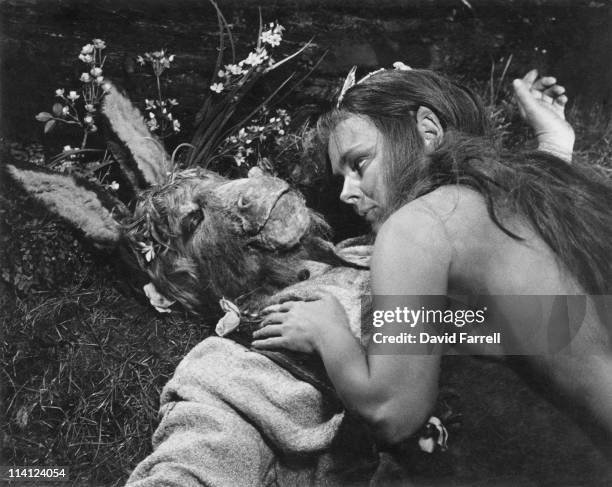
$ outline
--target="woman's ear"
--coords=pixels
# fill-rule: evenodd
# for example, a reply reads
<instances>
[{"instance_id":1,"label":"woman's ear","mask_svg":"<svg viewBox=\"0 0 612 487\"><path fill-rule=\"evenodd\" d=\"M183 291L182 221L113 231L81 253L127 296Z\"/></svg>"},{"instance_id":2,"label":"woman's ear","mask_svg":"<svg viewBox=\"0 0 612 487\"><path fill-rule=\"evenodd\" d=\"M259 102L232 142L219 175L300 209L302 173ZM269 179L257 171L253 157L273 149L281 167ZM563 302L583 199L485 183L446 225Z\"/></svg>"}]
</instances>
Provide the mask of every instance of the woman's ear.
<instances>
[{"instance_id":1,"label":"woman's ear","mask_svg":"<svg viewBox=\"0 0 612 487\"><path fill-rule=\"evenodd\" d=\"M444 134L444 131L437 115L430 109L424 106L420 106L418 109L416 114L417 128L424 142L426 152L431 152L438 146L441 141Z\"/></svg>"}]
</instances>

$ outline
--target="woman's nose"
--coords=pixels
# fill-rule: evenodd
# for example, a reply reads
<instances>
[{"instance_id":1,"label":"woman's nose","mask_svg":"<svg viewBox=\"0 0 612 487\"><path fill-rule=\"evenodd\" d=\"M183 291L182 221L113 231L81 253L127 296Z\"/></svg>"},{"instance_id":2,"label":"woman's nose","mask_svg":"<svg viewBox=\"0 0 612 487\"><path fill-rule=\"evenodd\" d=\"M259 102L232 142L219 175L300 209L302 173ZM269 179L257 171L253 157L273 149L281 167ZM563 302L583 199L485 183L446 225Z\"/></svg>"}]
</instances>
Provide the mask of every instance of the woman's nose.
<instances>
[{"instance_id":1,"label":"woman's nose","mask_svg":"<svg viewBox=\"0 0 612 487\"><path fill-rule=\"evenodd\" d=\"M345 177L342 190L340 196L340 200L348 204L352 204L356 203L359 199L361 195L361 191L359 182L350 177Z\"/></svg>"}]
</instances>

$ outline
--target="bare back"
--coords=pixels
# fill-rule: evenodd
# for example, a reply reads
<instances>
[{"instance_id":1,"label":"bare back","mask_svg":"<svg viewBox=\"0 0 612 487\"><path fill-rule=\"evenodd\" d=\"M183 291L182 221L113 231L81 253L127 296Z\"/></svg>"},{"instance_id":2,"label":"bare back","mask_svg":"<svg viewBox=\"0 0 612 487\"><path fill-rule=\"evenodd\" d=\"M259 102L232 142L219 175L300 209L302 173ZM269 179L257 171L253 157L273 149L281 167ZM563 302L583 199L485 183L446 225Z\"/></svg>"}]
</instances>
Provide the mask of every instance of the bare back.
<instances>
[{"instance_id":1,"label":"bare back","mask_svg":"<svg viewBox=\"0 0 612 487\"><path fill-rule=\"evenodd\" d=\"M577 281L525 218L515 215L497 215L505 227L523 240L514 239L502 231L489 216L485 200L478 192L464 186L444 186L410 203L400 211L410 215L412 207L419 211L429 211L441 223L452 252L448 269L448 294L493 295L571 295L586 294ZM612 433L612 365L609 334L597 314L591 301L582 326L569 347L560 353L531 357L531 362L555 383L557 388L585 405L608 431Z\"/></svg>"}]
</instances>

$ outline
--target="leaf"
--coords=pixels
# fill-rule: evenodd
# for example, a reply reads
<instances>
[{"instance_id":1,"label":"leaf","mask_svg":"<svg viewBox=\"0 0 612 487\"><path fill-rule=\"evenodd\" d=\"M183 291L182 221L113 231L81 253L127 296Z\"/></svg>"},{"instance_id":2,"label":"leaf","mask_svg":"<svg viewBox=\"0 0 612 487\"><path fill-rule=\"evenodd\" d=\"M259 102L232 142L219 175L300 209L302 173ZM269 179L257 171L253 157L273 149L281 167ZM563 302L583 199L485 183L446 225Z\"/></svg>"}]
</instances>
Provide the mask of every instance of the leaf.
<instances>
[{"instance_id":1,"label":"leaf","mask_svg":"<svg viewBox=\"0 0 612 487\"><path fill-rule=\"evenodd\" d=\"M46 122L52 119L53 117L50 113L46 112L41 112L37 114L35 118L39 121L42 122Z\"/></svg>"},{"instance_id":2,"label":"leaf","mask_svg":"<svg viewBox=\"0 0 612 487\"><path fill-rule=\"evenodd\" d=\"M44 132L45 134L49 132L55 127L56 123L56 121L54 120L48 120L45 125L44 128Z\"/></svg>"},{"instance_id":3,"label":"leaf","mask_svg":"<svg viewBox=\"0 0 612 487\"><path fill-rule=\"evenodd\" d=\"M63 108L63 105L59 103L55 103L52 108L53 114L56 116L61 116Z\"/></svg>"}]
</instances>

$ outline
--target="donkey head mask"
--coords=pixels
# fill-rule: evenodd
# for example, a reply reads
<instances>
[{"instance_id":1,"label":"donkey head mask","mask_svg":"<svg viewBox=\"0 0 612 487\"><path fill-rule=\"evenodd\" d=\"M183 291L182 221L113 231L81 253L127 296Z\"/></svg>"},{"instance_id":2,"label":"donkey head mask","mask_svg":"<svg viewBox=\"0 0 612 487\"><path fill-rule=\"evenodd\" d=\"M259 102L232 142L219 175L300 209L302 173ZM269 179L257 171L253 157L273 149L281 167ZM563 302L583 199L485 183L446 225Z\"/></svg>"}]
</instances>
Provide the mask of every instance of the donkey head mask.
<instances>
[{"instance_id":1,"label":"donkey head mask","mask_svg":"<svg viewBox=\"0 0 612 487\"><path fill-rule=\"evenodd\" d=\"M65 219L98 247L127 248L127 252L163 295L178 302L190 312L199 313L214 310L220 297L238 301L248 307L257 302L257 297L265 296L298 280L300 275L299 259L324 256L332 246L324 238L329 230L323 219L306 207L304 199L285 182L252 170L249 178L230 180L202 168L181 170L173 166L161 143L150 134L139 111L113 87L105 97L103 111L117 139L108 145L118 161L123 177L132 187L135 197L133 203L128 207L95 184L73 175L48 171L38 166L6 165L10 177L50 210Z\"/></svg>"}]
</instances>

